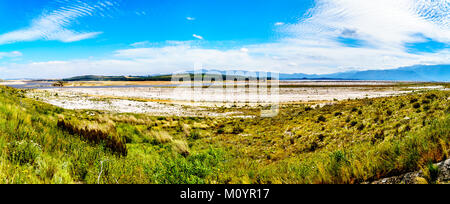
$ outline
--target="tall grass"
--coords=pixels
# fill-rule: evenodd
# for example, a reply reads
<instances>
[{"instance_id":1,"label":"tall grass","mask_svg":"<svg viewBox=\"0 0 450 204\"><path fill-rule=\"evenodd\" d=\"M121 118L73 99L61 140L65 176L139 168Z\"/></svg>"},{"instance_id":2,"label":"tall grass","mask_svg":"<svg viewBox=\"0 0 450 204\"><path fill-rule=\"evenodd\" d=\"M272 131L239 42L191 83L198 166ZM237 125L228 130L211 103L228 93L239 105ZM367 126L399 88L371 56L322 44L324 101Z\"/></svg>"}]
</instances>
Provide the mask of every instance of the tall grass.
<instances>
[{"instance_id":1,"label":"tall grass","mask_svg":"<svg viewBox=\"0 0 450 204\"><path fill-rule=\"evenodd\" d=\"M450 148L450 116L449 91L429 91L394 97L342 101L335 105L316 108L304 105L292 105L282 106L280 114L273 118L208 118L154 117L136 114L115 114L97 111L78 110L66 110L33 100L25 97L25 91L0 86L0 183L94 183L107 184L142 183L180 183L184 184L211 183L361 183L420 169L424 169L428 183L436 182L436 168L429 164L449 158ZM254 115L251 110L245 110Z\"/></svg>"}]
</instances>

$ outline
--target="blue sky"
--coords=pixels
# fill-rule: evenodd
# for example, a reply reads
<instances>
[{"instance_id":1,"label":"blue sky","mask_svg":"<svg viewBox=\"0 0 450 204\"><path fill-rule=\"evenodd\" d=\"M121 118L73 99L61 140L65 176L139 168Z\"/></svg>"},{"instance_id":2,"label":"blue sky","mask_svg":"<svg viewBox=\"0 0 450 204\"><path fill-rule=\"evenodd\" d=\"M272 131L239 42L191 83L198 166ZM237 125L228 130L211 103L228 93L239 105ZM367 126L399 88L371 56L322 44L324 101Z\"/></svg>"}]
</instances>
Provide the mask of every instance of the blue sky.
<instances>
[{"instance_id":1,"label":"blue sky","mask_svg":"<svg viewBox=\"0 0 450 204\"><path fill-rule=\"evenodd\" d=\"M124 75L166 73L191 69L200 62L207 69L233 69L312 73L329 73L350 70L392 68L420 64L448 64L450 33L449 13L450 2L446 0L399 0L394 2L386 0L377 3L369 0L187 0L39 0L2 0L0 4L0 78L56 78L87 74Z\"/></svg>"}]
</instances>

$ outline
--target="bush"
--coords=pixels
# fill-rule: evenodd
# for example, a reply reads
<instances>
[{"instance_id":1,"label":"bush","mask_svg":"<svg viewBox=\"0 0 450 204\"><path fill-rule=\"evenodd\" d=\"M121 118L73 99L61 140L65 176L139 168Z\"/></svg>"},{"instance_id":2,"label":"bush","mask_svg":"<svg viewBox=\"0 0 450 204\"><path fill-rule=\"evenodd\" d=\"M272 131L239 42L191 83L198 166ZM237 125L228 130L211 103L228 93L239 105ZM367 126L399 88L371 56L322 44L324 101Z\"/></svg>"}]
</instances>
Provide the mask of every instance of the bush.
<instances>
[{"instance_id":1,"label":"bush","mask_svg":"<svg viewBox=\"0 0 450 204\"><path fill-rule=\"evenodd\" d=\"M413 108L417 109L421 107L422 106L418 103L414 103L413 106Z\"/></svg>"},{"instance_id":2,"label":"bush","mask_svg":"<svg viewBox=\"0 0 450 204\"><path fill-rule=\"evenodd\" d=\"M410 102L412 104L418 102L418 99L414 98L415 99L411 99Z\"/></svg>"},{"instance_id":3,"label":"bush","mask_svg":"<svg viewBox=\"0 0 450 204\"><path fill-rule=\"evenodd\" d=\"M390 116L394 113L390 110L387 110L387 115Z\"/></svg>"},{"instance_id":4,"label":"bush","mask_svg":"<svg viewBox=\"0 0 450 204\"><path fill-rule=\"evenodd\" d=\"M360 131L364 130L365 126L364 124L360 124L357 129Z\"/></svg>"},{"instance_id":5,"label":"bush","mask_svg":"<svg viewBox=\"0 0 450 204\"><path fill-rule=\"evenodd\" d=\"M321 115L321 116L318 117L318 122L326 122L326 118L325 117Z\"/></svg>"},{"instance_id":6,"label":"bush","mask_svg":"<svg viewBox=\"0 0 450 204\"><path fill-rule=\"evenodd\" d=\"M218 134L223 134L225 132L224 128L219 128L217 131Z\"/></svg>"},{"instance_id":7,"label":"bush","mask_svg":"<svg viewBox=\"0 0 450 204\"><path fill-rule=\"evenodd\" d=\"M432 100L438 97L437 96L436 94L429 94L431 95L427 95L426 98Z\"/></svg>"},{"instance_id":8,"label":"bush","mask_svg":"<svg viewBox=\"0 0 450 204\"><path fill-rule=\"evenodd\" d=\"M240 134L245 131L244 130L242 127L238 126L234 126L233 129L232 134Z\"/></svg>"},{"instance_id":9,"label":"bush","mask_svg":"<svg viewBox=\"0 0 450 204\"><path fill-rule=\"evenodd\" d=\"M336 112L334 115L337 117L343 115L341 112Z\"/></svg>"}]
</instances>

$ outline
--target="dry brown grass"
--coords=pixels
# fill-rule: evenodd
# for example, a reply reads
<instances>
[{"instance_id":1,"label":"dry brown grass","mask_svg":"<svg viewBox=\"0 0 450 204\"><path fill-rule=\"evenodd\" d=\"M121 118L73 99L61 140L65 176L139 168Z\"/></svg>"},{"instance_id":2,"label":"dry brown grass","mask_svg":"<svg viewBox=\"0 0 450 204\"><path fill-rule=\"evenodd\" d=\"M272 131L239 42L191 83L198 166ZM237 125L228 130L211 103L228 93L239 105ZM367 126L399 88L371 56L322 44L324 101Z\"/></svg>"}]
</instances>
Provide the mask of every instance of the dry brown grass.
<instances>
[{"instance_id":1,"label":"dry brown grass","mask_svg":"<svg viewBox=\"0 0 450 204\"><path fill-rule=\"evenodd\" d=\"M104 143L106 147L114 152L119 154L123 156L126 156L128 152L127 150L126 143L125 139L120 137L117 133L114 122L109 120L106 124L101 124L93 122L89 123L85 121L81 123L77 121L73 120L65 120L64 118L60 117L58 121L57 126L62 129L69 132L71 134L78 135L87 140L96 144Z\"/></svg>"},{"instance_id":2,"label":"dry brown grass","mask_svg":"<svg viewBox=\"0 0 450 204\"><path fill-rule=\"evenodd\" d=\"M150 134L155 138L156 142L161 143L159 144L164 144L172 142L173 140L172 136L167 132L165 131L151 131Z\"/></svg>"},{"instance_id":3,"label":"dry brown grass","mask_svg":"<svg viewBox=\"0 0 450 204\"><path fill-rule=\"evenodd\" d=\"M172 144L173 145L173 149L180 154L186 157L190 155L188 144L184 141L178 140L174 140Z\"/></svg>"}]
</instances>

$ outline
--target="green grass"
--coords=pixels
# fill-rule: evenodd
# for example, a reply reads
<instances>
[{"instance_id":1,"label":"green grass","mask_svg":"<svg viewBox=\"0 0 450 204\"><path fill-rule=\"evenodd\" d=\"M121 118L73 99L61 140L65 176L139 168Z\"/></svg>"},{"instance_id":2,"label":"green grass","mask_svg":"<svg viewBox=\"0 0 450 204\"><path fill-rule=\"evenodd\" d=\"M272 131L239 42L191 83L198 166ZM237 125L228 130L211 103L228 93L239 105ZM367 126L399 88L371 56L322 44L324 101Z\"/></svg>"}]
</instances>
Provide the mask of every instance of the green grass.
<instances>
[{"instance_id":1,"label":"green grass","mask_svg":"<svg viewBox=\"0 0 450 204\"><path fill-rule=\"evenodd\" d=\"M409 95L372 99L349 100L315 109L305 105L290 105L281 107L280 114L273 118L202 118L180 117L153 117L141 114L114 114L105 112L82 110L78 111L66 110L27 98L22 90L0 87L0 183L148 183L165 184L178 183L182 184L223 183L361 183L416 170L424 169L428 183L435 182L437 172L432 163L448 158L450 143L450 91L419 91ZM248 114L257 115L256 110L248 109Z\"/></svg>"}]
</instances>

